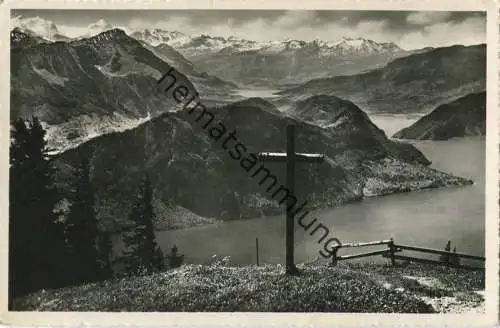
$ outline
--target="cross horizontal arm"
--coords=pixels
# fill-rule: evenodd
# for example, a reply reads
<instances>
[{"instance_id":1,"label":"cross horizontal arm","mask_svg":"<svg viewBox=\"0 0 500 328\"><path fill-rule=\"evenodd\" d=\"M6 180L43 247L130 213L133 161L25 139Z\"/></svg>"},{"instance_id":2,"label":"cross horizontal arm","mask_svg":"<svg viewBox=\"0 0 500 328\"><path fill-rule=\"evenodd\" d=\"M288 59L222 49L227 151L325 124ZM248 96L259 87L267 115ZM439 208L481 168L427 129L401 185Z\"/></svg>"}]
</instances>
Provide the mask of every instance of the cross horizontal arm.
<instances>
[{"instance_id":1,"label":"cross horizontal arm","mask_svg":"<svg viewBox=\"0 0 500 328\"><path fill-rule=\"evenodd\" d=\"M286 162L287 157L287 153L266 152L262 152L258 154L259 160L273 162ZM325 156L322 154L297 153L295 154L295 160L303 162L320 162L324 161Z\"/></svg>"}]
</instances>

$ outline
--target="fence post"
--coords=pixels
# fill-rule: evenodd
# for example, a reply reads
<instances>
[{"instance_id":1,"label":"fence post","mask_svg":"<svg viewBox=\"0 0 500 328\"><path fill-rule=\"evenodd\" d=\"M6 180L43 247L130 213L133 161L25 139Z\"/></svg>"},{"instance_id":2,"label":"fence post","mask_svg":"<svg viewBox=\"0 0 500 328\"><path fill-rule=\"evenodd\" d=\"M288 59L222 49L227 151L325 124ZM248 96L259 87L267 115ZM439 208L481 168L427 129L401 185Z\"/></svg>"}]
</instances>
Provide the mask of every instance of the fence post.
<instances>
[{"instance_id":1,"label":"fence post","mask_svg":"<svg viewBox=\"0 0 500 328\"><path fill-rule=\"evenodd\" d=\"M394 241L392 237L391 236L389 243L388 241L388 245L390 256L392 266L395 266L395 256L394 258L395 252Z\"/></svg>"},{"instance_id":2,"label":"fence post","mask_svg":"<svg viewBox=\"0 0 500 328\"><path fill-rule=\"evenodd\" d=\"M337 254L339 247L335 247L333 250L332 261L332 266L336 266L338 261Z\"/></svg>"},{"instance_id":3,"label":"fence post","mask_svg":"<svg viewBox=\"0 0 500 328\"><path fill-rule=\"evenodd\" d=\"M255 241L256 249L256 263L258 267L259 265L259 246L258 239L257 237Z\"/></svg>"}]
</instances>

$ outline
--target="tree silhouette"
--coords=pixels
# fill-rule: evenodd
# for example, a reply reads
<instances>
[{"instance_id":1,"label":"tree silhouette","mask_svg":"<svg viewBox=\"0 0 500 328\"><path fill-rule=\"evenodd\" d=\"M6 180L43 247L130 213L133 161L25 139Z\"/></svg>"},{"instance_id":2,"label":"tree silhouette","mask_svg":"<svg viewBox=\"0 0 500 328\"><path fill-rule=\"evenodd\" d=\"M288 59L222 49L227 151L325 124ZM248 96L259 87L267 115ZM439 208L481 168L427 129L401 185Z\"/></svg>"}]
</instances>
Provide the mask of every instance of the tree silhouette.
<instances>
[{"instance_id":1,"label":"tree silhouette","mask_svg":"<svg viewBox=\"0 0 500 328\"><path fill-rule=\"evenodd\" d=\"M450 254L443 254L441 255L440 256L440 260L443 262L449 263L451 258ZM451 241L448 241L444 249L446 252L450 252L451 250Z\"/></svg>"},{"instance_id":2,"label":"tree silhouette","mask_svg":"<svg viewBox=\"0 0 500 328\"><path fill-rule=\"evenodd\" d=\"M453 250L453 254L451 254L450 263L451 263L455 266L459 266L460 264L460 257L456 255L456 245Z\"/></svg>"},{"instance_id":3,"label":"tree silhouette","mask_svg":"<svg viewBox=\"0 0 500 328\"><path fill-rule=\"evenodd\" d=\"M73 262L71 267L73 283L91 282L108 278L111 274L109 262L109 255L110 249L109 242L102 239L106 238L99 230L95 209L94 193L90 179L90 164L87 158L80 154L80 164L76 170L76 177L74 186L70 198L70 210L66 222L66 232L69 248Z\"/></svg>"},{"instance_id":4,"label":"tree silhouette","mask_svg":"<svg viewBox=\"0 0 500 328\"><path fill-rule=\"evenodd\" d=\"M132 273L142 271L149 272L161 270L165 268L163 261L163 256L162 252L156 243L153 225L154 215L154 211L152 203L153 197L152 188L150 179L146 176L143 180L137 194L136 199L129 216L129 219L133 224L132 230L124 234L124 242L127 248L125 254L127 258L127 271Z\"/></svg>"},{"instance_id":5,"label":"tree silhouette","mask_svg":"<svg viewBox=\"0 0 500 328\"><path fill-rule=\"evenodd\" d=\"M100 275L99 280L103 280L108 278L112 276L112 270L111 265L110 256L112 252L112 242L110 237L110 233L105 231L101 231L98 238L98 245L99 255L98 260L100 264Z\"/></svg>"},{"instance_id":6,"label":"tree silhouette","mask_svg":"<svg viewBox=\"0 0 500 328\"><path fill-rule=\"evenodd\" d=\"M65 270L68 258L66 251L63 225L59 219L59 213L55 210L60 196L54 185L53 170L47 154L48 150L45 138L45 131L37 117L32 117L31 122L20 118L11 123L10 165L9 174L9 247L10 252L9 261L9 307L11 307L13 298L23 294L43 288L58 287L66 283Z\"/></svg>"},{"instance_id":7,"label":"tree silhouette","mask_svg":"<svg viewBox=\"0 0 500 328\"><path fill-rule=\"evenodd\" d=\"M178 255L178 249L176 245L173 245L172 249L171 247L171 253L167 255L168 262L169 266L169 268L176 268L181 266L184 259L184 255Z\"/></svg>"}]
</instances>

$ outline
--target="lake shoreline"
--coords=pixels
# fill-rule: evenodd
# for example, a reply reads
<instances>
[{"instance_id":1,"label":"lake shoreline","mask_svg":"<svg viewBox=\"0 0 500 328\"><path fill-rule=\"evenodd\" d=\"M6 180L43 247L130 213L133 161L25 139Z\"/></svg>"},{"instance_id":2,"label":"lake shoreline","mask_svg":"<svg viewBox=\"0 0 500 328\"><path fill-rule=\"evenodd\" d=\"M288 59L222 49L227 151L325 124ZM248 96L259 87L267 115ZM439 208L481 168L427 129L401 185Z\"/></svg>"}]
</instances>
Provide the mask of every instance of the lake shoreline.
<instances>
[{"instance_id":1,"label":"lake shoreline","mask_svg":"<svg viewBox=\"0 0 500 328\"><path fill-rule=\"evenodd\" d=\"M333 209L350 204L354 204L368 200L391 196L401 194L423 192L430 191L435 189L450 188L457 188L466 187L475 183L471 180L467 182L457 185L453 184L444 186L433 185L425 186L426 187L410 190L406 190L402 189L399 191L388 192L372 196L363 196L347 200L333 207L329 206L314 206L307 208L312 211L320 211ZM212 223L205 223L195 224L190 226L170 228L155 228L155 231L172 231L185 230L195 228L202 228L208 226L212 226L225 223L226 222L247 220L264 219L273 216L280 215L280 211L284 216L285 210L284 206L282 209L276 211L276 213L269 213L269 215L264 214L260 216L250 217L244 217L239 219L229 220L216 220ZM124 228L117 231L113 231L113 233L121 233L126 231L128 229ZM178 222L183 218L177 218Z\"/></svg>"}]
</instances>

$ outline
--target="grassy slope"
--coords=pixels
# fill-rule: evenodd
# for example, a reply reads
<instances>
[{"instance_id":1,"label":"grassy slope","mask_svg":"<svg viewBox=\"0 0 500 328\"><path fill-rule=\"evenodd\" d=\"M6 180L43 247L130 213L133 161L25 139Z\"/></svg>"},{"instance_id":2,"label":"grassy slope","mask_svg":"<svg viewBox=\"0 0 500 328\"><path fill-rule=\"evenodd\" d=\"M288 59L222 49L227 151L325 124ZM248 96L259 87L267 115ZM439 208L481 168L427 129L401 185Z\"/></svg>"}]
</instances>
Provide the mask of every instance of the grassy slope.
<instances>
[{"instance_id":1,"label":"grassy slope","mask_svg":"<svg viewBox=\"0 0 500 328\"><path fill-rule=\"evenodd\" d=\"M470 272L452 269L431 267L412 264L394 268L379 264L342 264L334 268L321 265L310 264L302 266L302 274L295 277L284 276L283 266L278 265L230 267L219 264L209 266L189 265L166 272L145 276L129 277L76 287L70 287L57 290L41 291L17 300L14 305L16 310L67 311L231 311L279 312L283 311L306 312L435 312L434 308L424 302L420 296L445 296L456 292L471 293L471 290L484 289L484 274L480 272ZM417 276L432 276L441 282L440 287L427 287L404 277L405 274Z\"/></svg>"}]
</instances>

